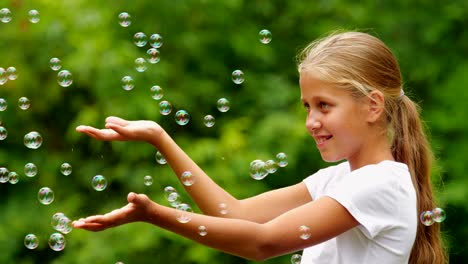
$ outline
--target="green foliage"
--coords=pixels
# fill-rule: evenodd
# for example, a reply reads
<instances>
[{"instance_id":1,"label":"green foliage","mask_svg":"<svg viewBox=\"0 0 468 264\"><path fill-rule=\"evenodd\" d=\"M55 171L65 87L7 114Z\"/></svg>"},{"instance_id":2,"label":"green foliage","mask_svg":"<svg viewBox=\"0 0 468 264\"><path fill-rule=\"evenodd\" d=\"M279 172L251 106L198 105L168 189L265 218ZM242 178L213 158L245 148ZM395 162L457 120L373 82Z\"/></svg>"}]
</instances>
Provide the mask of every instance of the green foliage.
<instances>
[{"instance_id":1,"label":"green foliage","mask_svg":"<svg viewBox=\"0 0 468 264\"><path fill-rule=\"evenodd\" d=\"M0 263L170 263L253 263L199 245L153 226L137 223L98 233L74 231L67 235L67 246L63 252L54 252L46 246L47 238L53 231L49 218L59 210L74 219L90 214L107 212L126 203L125 198L129 191L145 193L158 202L166 204L162 190L167 184L182 190L169 167L155 163L155 149L148 145L124 142L97 142L75 132L76 125L85 124L101 127L106 116L115 115L130 119L150 119L160 123L192 158L222 186L239 198L245 198L270 189L295 184L324 165L304 127L305 115L300 106L295 56L308 42L331 31L341 29L359 29L375 33L390 46L399 59L405 80L407 94L421 103L438 159L436 180L441 207L447 210L447 220L442 226L451 251L451 262L457 263L468 259L466 239L468 229L464 224L468 211L465 199L468 193L467 164L462 157L468 156L466 94L464 90L468 80L468 34L466 30L468 7L467 1L359 1L330 0L320 1L171 0L151 1L25 1L11 0L0 3L12 11L12 22L0 24L0 67L15 66L20 78L0 86L0 97L8 101L8 109L0 114L0 124L9 130L8 138L0 142L0 165L20 174L19 184L0 184L0 194L4 202L0 204ZM140 31L148 34L162 34L161 61L141 73L134 70L134 59L146 56L147 45L140 49L132 43L133 34ZM248 174L248 165L252 159L272 159L280 151L289 155L289 165L262 181L253 181ZM189 124L183 127L174 123L173 115L161 116L157 101L151 98L150 88L159 84L164 90L164 99L173 103L173 112L183 108L192 115ZM48 63L51 57L61 58L62 68L72 71L74 83L68 88L60 87ZM33 130L41 133L44 139L42 147L34 151L23 146L23 136ZM55 190L55 201L47 206L37 203L37 190L45 185ZM95 192L90 185L90 180L96 173L108 177L109 187L103 192ZM26 250L22 241L27 233L36 233L41 240L37 250ZM35 178L24 177L23 166L28 162L36 163L40 171ZM273 41L267 46L259 42L258 32L265 27L273 33ZM231 101L231 109L223 114L216 109L216 101L222 96ZM240 85L233 84L230 75L234 69L243 69L246 81ZM136 79L133 91L122 90L120 80L127 74ZM127 28L119 26L117 16L122 11L130 12L132 24ZM31 99L31 108L25 111L19 109L16 102L23 95ZM36 8L40 13L40 22L35 24L28 22L27 11ZM73 173L69 176L60 175L59 168L64 161L73 165ZM204 127L202 119L207 113L216 117L216 125L211 128ZM290 256L283 256L264 263L288 263ZM144 175L153 175L153 186L143 186ZM190 203L189 197L183 194L183 199Z\"/></svg>"}]
</instances>

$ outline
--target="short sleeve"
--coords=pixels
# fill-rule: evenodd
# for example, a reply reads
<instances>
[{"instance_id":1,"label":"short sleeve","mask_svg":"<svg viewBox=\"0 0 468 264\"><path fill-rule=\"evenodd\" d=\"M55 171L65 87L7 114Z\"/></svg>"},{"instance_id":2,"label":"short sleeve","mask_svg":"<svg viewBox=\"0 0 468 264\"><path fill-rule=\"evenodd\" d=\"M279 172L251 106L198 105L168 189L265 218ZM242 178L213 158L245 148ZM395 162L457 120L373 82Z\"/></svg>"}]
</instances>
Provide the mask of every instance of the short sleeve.
<instances>
[{"instance_id":1,"label":"short sleeve","mask_svg":"<svg viewBox=\"0 0 468 264\"><path fill-rule=\"evenodd\" d=\"M323 196L326 189L332 184L336 177L341 175L344 173L349 173L349 162L343 162L343 163L333 166L328 167L320 170L304 179L303 181L305 184L313 200L316 200Z\"/></svg>"}]
</instances>

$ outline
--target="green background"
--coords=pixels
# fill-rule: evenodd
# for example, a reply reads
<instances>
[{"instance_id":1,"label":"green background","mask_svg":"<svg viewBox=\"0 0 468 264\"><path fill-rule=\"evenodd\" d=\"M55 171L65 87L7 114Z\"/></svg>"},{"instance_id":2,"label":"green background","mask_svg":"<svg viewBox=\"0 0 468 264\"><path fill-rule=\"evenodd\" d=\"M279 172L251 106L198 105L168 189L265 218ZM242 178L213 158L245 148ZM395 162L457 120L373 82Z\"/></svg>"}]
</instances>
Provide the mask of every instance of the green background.
<instances>
[{"instance_id":1,"label":"green background","mask_svg":"<svg viewBox=\"0 0 468 264\"><path fill-rule=\"evenodd\" d=\"M468 1L440 1L373 0L357 1L322 0L314 1L209 0L107 1L76 0L72 1L40 1L0 0L0 8L9 8L12 13L11 23L0 23L0 67L16 66L19 78L0 86L0 97L8 101L8 109L0 113L0 124L8 130L8 137L0 143L0 166L21 174L18 184L0 184L0 263L189 263L255 263L216 251L147 224L137 223L97 233L76 230L66 235L67 245L62 252L52 251L47 245L47 238L54 231L50 224L51 215L60 211L73 219L91 214L102 213L124 205L128 191L145 193L160 204L167 204L162 189L170 184L180 191L183 200L199 211L182 189L169 167L155 163L155 149L143 143L115 142L99 142L74 132L79 123L102 127L106 116L115 115L130 119L149 119L160 123L189 155L216 181L240 199L268 190L296 183L327 164L323 162L304 126L305 114L300 103L295 56L309 42L334 30L363 30L379 37L391 48L399 60L404 78L406 94L421 104L423 117L430 131L431 143L437 157L433 178L438 199L437 204L447 212L447 219L442 224L443 235L450 252L451 263L460 263L467 260L468 177L466 177L468 150L468 95L466 88L468 81ZM134 59L145 56L148 45L140 49L132 42L135 32L158 33L163 37L160 62L141 73L135 70ZM272 159L279 152L286 152L290 164L260 182L249 177L249 162L255 159ZM65 89L57 84L57 72L50 70L49 61L53 56L62 59L62 68L73 72L73 84ZM164 90L164 98L173 104L173 113L167 116L160 115L158 102L151 97L150 88L159 84ZM43 135L43 145L34 151L23 145L24 134L36 130ZM38 203L37 192L43 185L55 190L55 201L48 206ZM110 182L104 192L93 191L89 182L95 174L103 174ZM180 109L188 110L192 118L186 126L176 125L173 114ZM41 242L37 249L29 250L23 244L24 235L35 233ZM231 81L231 74L236 68L245 71L245 82L238 86ZM27 162L36 163L39 173L33 178L25 177L23 169ZM134 77L136 87L130 91L122 90L120 80L127 75ZM225 113L217 111L216 102L221 96L231 101L231 109ZM117 16L124 10L132 15L129 28L119 26ZM265 28L272 32L272 42L266 45L259 41L259 31ZM59 168L64 161L73 165L73 173L68 176L61 175ZM19 110L17 102L23 95L31 99L29 110ZM216 118L216 126L208 128L203 125L203 117L208 113ZM27 13L32 9L40 11L40 23L29 22ZM263 263L290 263L291 254L269 260ZM153 186L145 186L142 179L147 174L154 178Z\"/></svg>"}]
</instances>

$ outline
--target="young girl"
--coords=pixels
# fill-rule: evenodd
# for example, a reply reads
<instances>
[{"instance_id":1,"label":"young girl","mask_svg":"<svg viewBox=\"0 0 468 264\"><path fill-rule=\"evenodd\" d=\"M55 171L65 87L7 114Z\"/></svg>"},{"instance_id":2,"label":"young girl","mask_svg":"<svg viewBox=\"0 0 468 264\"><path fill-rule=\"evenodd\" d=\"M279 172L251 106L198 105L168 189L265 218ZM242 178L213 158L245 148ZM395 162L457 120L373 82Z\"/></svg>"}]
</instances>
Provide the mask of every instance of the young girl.
<instances>
[{"instance_id":1,"label":"young girl","mask_svg":"<svg viewBox=\"0 0 468 264\"><path fill-rule=\"evenodd\" d=\"M188 170L198 179L192 186L183 186L204 214L186 213L185 224L175 218L182 211L157 204L143 194L129 193L127 205L104 215L91 216L74 222L74 227L97 231L136 221L147 222L213 248L242 257L259 261L304 249L301 263L444 263L445 259L440 240L439 225L424 226L418 221L420 212L434 208L430 177L432 155L420 120L417 106L404 93L398 64L392 53L382 41L366 33L345 32L334 34L312 43L303 51L299 64L301 99L307 112L306 129L314 139L323 159L328 162L342 162L319 171L293 186L271 191L246 199L238 200L215 183L184 152L159 125L151 121L129 121L115 117L107 117L104 130L82 125L76 130L99 140L131 140L148 142L161 151L177 176ZM220 212L220 203L230 209L228 215ZM199 235L198 228L205 228L206 236Z\"/></svg>"}]
</instances>

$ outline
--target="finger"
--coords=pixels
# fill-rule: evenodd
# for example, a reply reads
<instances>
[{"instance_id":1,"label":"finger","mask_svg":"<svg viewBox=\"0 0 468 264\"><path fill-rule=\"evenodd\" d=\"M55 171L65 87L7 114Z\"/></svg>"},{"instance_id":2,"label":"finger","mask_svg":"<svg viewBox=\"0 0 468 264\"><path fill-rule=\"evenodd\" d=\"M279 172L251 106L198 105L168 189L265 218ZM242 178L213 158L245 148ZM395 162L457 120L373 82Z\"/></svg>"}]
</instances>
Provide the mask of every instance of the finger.
<instances>
[{"instance_id":1,"label":"finger","mask_svg":"<svg viewBox=\"0 0 468 264\"><path fill-rule=\"evenodd\" d=\"M105 123L110 123L117 124L121 126L125 126L129 124L130 122L127 120L117 117L113 116L112 116L108 116L110 117L107 117L105 121L107 122Z\"/></svg>"}]
</instances>

